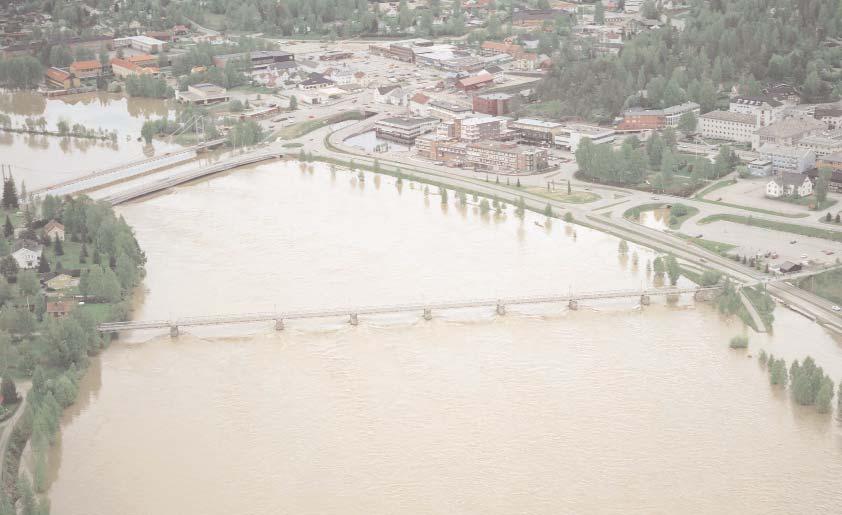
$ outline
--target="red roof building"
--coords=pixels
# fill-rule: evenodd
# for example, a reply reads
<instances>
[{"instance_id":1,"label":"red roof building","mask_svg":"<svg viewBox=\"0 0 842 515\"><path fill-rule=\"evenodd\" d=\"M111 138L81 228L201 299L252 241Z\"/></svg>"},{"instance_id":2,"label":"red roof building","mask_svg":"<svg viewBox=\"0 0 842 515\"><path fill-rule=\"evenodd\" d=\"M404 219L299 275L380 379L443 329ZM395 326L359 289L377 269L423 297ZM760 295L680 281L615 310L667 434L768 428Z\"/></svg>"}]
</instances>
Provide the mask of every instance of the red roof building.
<instances>
[{"instance_id":1,"label":"red roof building","mask_svg":"<svg viewBox=\"0 0 842 515\"><path fill-rule=\"evenodd\" d=\"M481 74L478 75L461 79L456 82L456 87L461 90L466 91L473 91L493 84L494 80L494 76L489 74Z\"/></svg>"}]
</instances>

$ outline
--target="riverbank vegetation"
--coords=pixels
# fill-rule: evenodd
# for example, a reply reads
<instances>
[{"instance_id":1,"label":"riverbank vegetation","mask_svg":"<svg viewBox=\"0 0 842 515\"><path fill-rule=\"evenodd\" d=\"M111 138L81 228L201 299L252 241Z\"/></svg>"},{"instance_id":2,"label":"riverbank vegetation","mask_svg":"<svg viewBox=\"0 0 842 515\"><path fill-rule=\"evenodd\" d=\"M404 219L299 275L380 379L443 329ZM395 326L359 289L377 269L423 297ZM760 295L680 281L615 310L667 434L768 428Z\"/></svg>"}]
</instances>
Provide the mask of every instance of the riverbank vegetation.
<instances>
[{"instance_id":1,"label":"riverbank vegetation","mask_svg":"<svg viewBox=\"0 0 842 515\"><path fill-rule=\"evenodd\" d=\"M797 281L797 286L803 289L811 292L838 305L842 305L842 269L838 268L831 270L816 274L809 277L802 278Z\"/></svg>"},{"instance_id":2,"label":"riverbank vegetation","mask_svg":"<svg viewBox=\"0 0 842 515\"><path fill-rule=\"evenodd\" d=\"M128 316L130 292L143 277L145 260L131 229L121 217L117 217L110 205L83 197L74 199L47 197L40 203L24 205L22 216L12 217L16 202L5 202L13 190L6 187L4 194L6 229L0 241L0 356L4 357L0 374L4 377L32 378L32 387L25 400L25 410L13 428L7 452L3 458L4 482L1 492L12 500L21 499L28 513L43 513L44 506L33 493L43 492L46 487L46 457L49 446L55 442L62 410L75 400L78 382L88 364L89 358L102 350L108 341L96 331L97 323L106 320L122 320ZM36 269L24 269L10 253L12 248L25 248L41 253ZM31 442L34 460L33 483L17 472L26 442ZM59 224L63 227L64 239L48 237L44 231L48 221L51 228Z\"/></svg>"},{"instance_id":3,"label":"riverbank vegetation","mask_svg":"<svg viewBox=\"0 0 842 515\"><path fill-rule=\"evenodd\" d=\"M729 347L733 349L747 349L749 341L747 336L743 335L738 335L733 337L732 337L729 343Z\"/></svg>"}]
</instances>

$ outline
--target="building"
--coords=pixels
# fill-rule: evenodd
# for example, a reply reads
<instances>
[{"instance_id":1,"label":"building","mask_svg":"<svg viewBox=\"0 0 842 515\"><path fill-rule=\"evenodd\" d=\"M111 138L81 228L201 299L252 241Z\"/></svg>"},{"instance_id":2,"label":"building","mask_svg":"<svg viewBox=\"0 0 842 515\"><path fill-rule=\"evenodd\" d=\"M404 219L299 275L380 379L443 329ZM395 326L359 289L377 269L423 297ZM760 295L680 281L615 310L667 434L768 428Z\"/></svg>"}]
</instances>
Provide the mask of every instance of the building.
<instances>
[{"instance_id":1,"label":"building","mask_svg":"<svg viewBox=\"0 0 842 515\"><path fill-rule=\"evenodd\" d=\"M629 13L638 13L640 10L644 0L626 0L624 3L624 12Z\"/></svg>"},{"instance_id":2,"label":"building","mask_svg":"<svg viewBox=\"0 0 842 515\"><path fill-rule=\"evenodd\" d=\"M797 144L798 148L808 149L813 150L817 158L835 153L842 152L842 130L837 129L833 131L826 131L802 138Z\"/></svg>"},{"instance_id":3,"label":"building","mask_svg":"<svg viewBox=\"0 0 842 515\"><path fill-rule=\"evenodd\" d=\"M73 75L79 79L96 78L102 76L102 65L99 60L86 60L84 61L78 61L74 62L69 66L69 70Z\"/></svg>"},{"instance_id":4,"label":"building","mask_svg":"<svg viewBox=\"0 0 842 515\"><path fill-rule=\"evenodd\" d=\"M522 118L508 124L509 128L517 132L519 140L534 144L542 144L547 145L554 144L555 136L562 132L563 126L561 123L534 119Z\"/></svg>"},{"instance_id":5,"label":"building","mask_svg":"<svg viewBox=\"0 0 842 515\"><path fill-rule=\"evenodd\" d=\"M505 78L504 69L497 65L487 65L478 73L483 74L487 74L493 76L495 82L503 82Z\"/></svg>"},{"instance_id":6,"label":"building","mask_svg":"<svg viewBox=\"0 0 842 515\"><path fill-rule=\"evenodd\" d=\"M160 72L159 68L151 66L144 67L123 59L118 59L116 58L111 60L111 66L112 72L115 77L123 79L130 76L139 75L158 75Z\"/></svg>"},{"instance_id":7,"label":"building","mask_svg":"<svg viewBox=\"0 0 842 515\"><path fill-rule=\"evenodd\" d=\"M484 41L480 48L480 53L484 56L507 55L517 58L524 54L524 50L522 46L515 44L495 42L496 41Z\"/></svg>"},{"instance_id":8,"label":"building","mask_svg":"<svg viewBox=\"0 0 842 515\"><path fill-rule=\"evenodd\" d=\"M802 174L815 167L816 159L814 152L808 149L800 149L795 147L770 144L764 144L758 151L762 159L771 161L772 165L772 172L776 174L783 173L789 173Z\"/></svg>"},{"instance_id":9,"label":"building","mask_svg":"<svg viewBox=\"0 0 842 515\"><path fill-rule=\"evenodd\" d=\"M730 98L729 107L730 112L752 115L756 116L761 127L765 127L775 121L781 114L785 107L783 103L769 97L739 96Z\"/></svg>"},{"instance_id":10,"label":"building","mask_svg":"<svg viewBox=\"0 0 842 515\"><path fill-rule=\"evenodd\" d=\"M55 220L52 220L46 224L43 229L45 235L49 240L53 240L57 239L61 241L65 241L65 229L63 225L59 222Z\"/></svg>"},{"instance_id":11,"label":"building","mask_svg":"<svg viewBox=\"0 0 842 515\"><path fill-rule=\"evenodd\" d=\"M54 318L65 318L70 312L74 308L74 303L70 301L57 301L53 302L47 302L46 307L46 313Z\"/></svg>"},{"instance_id":12,"label":"building","mask_svg":"<svg viewBox=\"0 0 842 515\"><path fill-rule=\"evenodd\" d=\"M434 130L440 119L429 117L390 117L377 121L375 125L376 136L407 145L412 145L417 137Z\"/></svg>"},{"instance_id":13,"label":"building","mask_svg":"<svg viewBox=\"0 0 842 515\"><path fill-rule=\"evenodd\" d=\"M374 102L384 104L401 106L406 104L406 95L400 85L388 85L386 86L380 86L374 90L373 98Z\"/></svg>"},{"instance_id":14,"label":"building","mask_svg":"<svg viewBox=\"0 0 842 515\"><path fill-rule=\"evenodd\" d=\"M842 151L837 153L831 154L823 156L817 159L816 164L817 169L830 169L836 172L842 172Z\"/></svg>"},{"instance_id":15,"label":"building","mask_svg":"<svg viewBox=\"0 0 842 515\"><path fill-rule=\"evenodd\" d=\"M783 173L776 176L766 184L766 195L771 198L791 197L798 198L809 196L813 190L812 182L808 176L804 174L792 173Z\"/></svg>"},{"instance_id":16,"label":"building","mask_svg":"<svg viewBox=\"0 0 842 515\"><path fill-rule=\"evenodd\" d=\"M699 116L699 129L702 136L706 138L744 143L753 143L755 139L758 126L758 114L753 113L726 111L712 111Z\"/></svg>"},{"instance_id":17,"label":"building","mask_svg":"<svg viewBox=\"0 0 842 515\"><path fill-rule=\"evenodd\" d=\"M700 106L693 102L685 102L687 103L677 105L662 109L650 109L634 108L627 110L623 113L623 121L619 124L618 128L622 130L649 130L662 129L668 127L674 128L678 126L681 116L688 112L693 112L697 117L700 112Z\"/></svg>"},{"instance_id":18,"label":"building","mask_svg":"<svg viewBox=\"0 0 842 515\"><path fill-rule=\"evenodd\" d=\"M794 146L802 139L820 132L826 129L826 125L821 121L810 118L787 118L775 122L758 130L758 145L763 145L767 143L771 143L777 145L783 145Z\"/></svg>"},{"instance_id":19,"label":"building","mask_svg":"<svg viewBox=\"0 0 842 515\"><path fill-rule=\"evenodd\" d=\"M72 89L80 86L80 81L69 72L55 67L51 67L46 70L45 75L45 79L48 86L59 89Z\"/></svg>"},{"instance_id":20,"label":"building","mask_svg":"<svg viewBox=\"0 0 842 515\"><path fill-rule=\"evenodd\" d=\"M793 263L789 261L784 261L779 267L779 271L782 273L790 273L797 272L802 270L802 265L797 263Z\"/></svg>"},{"instance_id":21,"label":"building","mask_svg":"<svg viewBox=\"0 0 842 515\"><path fill-rule=\"evenodd\" d=\"M615 129L582 124L569 124L562 127L554 137L553 143L556 147L560 147L572 152L576 152L580 143L585 140L589 140L595 144L613 143L615 136Z\"/></svg>"},{"instance_id":22,"label":"building","mask_svg":"<svg viewBox=\"0 0 842 515\"><path fill-rule=\"evenodd\" d=\"M114 40L114 46L119 48L122 47L130 47L145 53L152 54L156 54L166 49L168 44L164 41L143 35L141 36L131 36L124 38L118 38Z\"/></svg>"},{"instance_id":23,"label":"building","mask_svg":"<svg viewBox=\"0 0 842 515\"><path fill-rule=\"evenodd\" d=\"M456 87L463 91L473 91L492 85L494 82L494 76L489 74L481 74L461 79L456 82Z\"/></svg>"},{"instance_id":24,"label":"building","mask_svg":"<svg viewBox=\"0 0 842 515\"><path fill-rule=\"evenodd\" d=\"M186 91L182 92L180 91L176 93L176 100L180 102L196 105L205 105L228 101L230 97L225 88L209 83L200 83L202 84L189 85Z\"/></svg>"},{"instance_id":25,"label":"building","mask_svg":"<svg viewBox=\"0 0 842 515\"><path fill-rule=\"evenodd\" d=\"M429 115L437 117L443 120L452 119L458 117L465 117L471 113L471 108L467 106L460 104L443 100L432 100L427 103L427 108Z\"/></svg>"},{"instance_id":26,"label":"building","mask_svg":"<svg viewBox=\"0 0 842 515\"><path fill-rule=\"evenodd\" d=\"M20 269L33 269L38 267L40 258L43 252L43 247L39 244L31 242L23 242L20 246L12 255Z\"/></svg>"},{"instance_id":27,"label":"building","mask_svg":"<svg viewBox=\"0 0 842 515\"><path fill-rule=\"evenodd\" d=\"M436 129L436 133L443 137L465 141L496 140L506 133L508 118L502 117L488 117L457 118L452 120L443 121Z\"/></svg>"},{"instance_id":28,"label":"building","mask_svg":"<svg viewBox=\"0 0 842 515\"><path fill-rule=\"evenodd\" d=\"M548 153L546 149L522 146L514 143L494 142L485 141L466 144L466 162L474 166L475 170L492 172L526 174L539 172L548 168Z\"/></svg>"},{"instance_id":29,"label":"building","mask_svg":"<svg viewBox=\"0 0 842 515\"><path fill-rule=\"evenodd\" d=\"M150 54L141 53L124 57L124 61L125 60L138 66L143 67L159 67L159 58Z\"/></svg>"},{"instance_id":30,"label":"building","mask_svg":"<svg viewBox=\"0 0 842 515\"><path fill-rule=\"evenodd\" d=\"M264 50L245 53L222 54L213 57L213 65L222 69L229 61L234 60L244 61L248 60L252 69L261 69L266 68L276 63L291 62L295 61L294 55L290 53L281 51L273 50L269 51Z\"/></svg>"},{"instance_id":31,"label":"building","mask_svg":"<svg viewBox=\"0 0 842 515\"><path fill-rule=\"evenodd\" d=\"M516 10L512 13L512 25L522 27L538 28L543 26L544 22L554 22L559 16L569 16L566 11L559 9L522 9Z\"/></svg>"},{"instance_id":32,"label":"building","mask_svg":"<svg viewBox=\"0 0 842 515\"><path fill-rule=\"evenodd\" d=\"M309 78L299 83L298 87L303 90L314 90L334 86L335 83L332 81L319 74L312 73Z\"/></svg>"},{"instance_id":33,"label":"building","mask_svg":"<svg viewBox=\"0 0 842 515\"><path fill-rule=\"evenodd\" d=\"M818 179L820 171L823 169L829 169L831 172L828 187L828 191L838 193L842 193L842 168L839 167L842 166L842 159L838 158L834 158L835 163L833 167L825 165L824 159L819 163L819 168L808 171L807 174L814 183Z\"/></svg>"},{"instance_id":34,"label":"building","mask_svg":"<svg viewBox=\"0 0 842 515\"><path fill-rule=\"evenodd\" d=\"M504 93L491 93L482 95L474 95L472 99L472 105L474 113L481 113L496 116L504 115L509 113L511 109L512 95Z\"/></svg>"},{"instance_id":35,"label":"building","mask_svg":"<svg viewBox=\"0 0 842 515\"><path fill-rule=\"evenodd\" d=\"M800 95L794 87L784 83L776 83L771 85L767 88L763 89L763 94L768 97L780 102L794 104L798 104L800 101Z\"/></svg>"},{"instance_id":36,"label":"building","mask_svg":"<svg viewBox=\"0 0 842 515\"><path fill-rule=\"evenodd\" d=\"M826 124L831 129L837 129L842 128L842 107L828 106L821 107L817 106L814 111L814 118Z\"/></svg>"},{"instance_id":37,"label":"building","mask_svg":"<svg viewBox=\"0 0 842 515\"><path fill-rule=\"evenodd\" d=\"M749 172L752 176L763 177L770 176L772 173L772 161L769 159L760 158L752 161L747 165Z\"/></svg>"},{"instance_id":38,"label":"building","mask_svg":"<svg viewBox=\"0 0 842 515\"><path fill-rule=\"evenodd\" d=\"M412 115L424 117L429 116L428 104L430 100L430 97L422 92L416 92L409 100L409 110Z\"/></svg>"}]
</instances>

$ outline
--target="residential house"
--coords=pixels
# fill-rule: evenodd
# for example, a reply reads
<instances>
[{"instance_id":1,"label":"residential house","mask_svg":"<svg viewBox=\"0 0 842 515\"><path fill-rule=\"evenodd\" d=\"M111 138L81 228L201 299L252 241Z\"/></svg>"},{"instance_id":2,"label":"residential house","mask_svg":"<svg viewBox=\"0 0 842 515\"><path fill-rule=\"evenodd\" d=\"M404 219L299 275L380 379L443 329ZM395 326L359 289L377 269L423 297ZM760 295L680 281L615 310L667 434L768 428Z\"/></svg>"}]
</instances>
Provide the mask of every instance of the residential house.
<instances>
[{"instance_id":1,"label":"residential house","mask_svg":"<svg viewBox=\"0 0 842 515\"><path fill-rule=\"evenodd\" d=\"M65 241L65 227L59 222L55 220L52 220L46 224L43 229L46 236L50 241L57 239L61 241Z\"/></svg>"},{"instance_id":2,"label":"residential house","mask_svg":"<svg viewBox=\"0 0 842 515\"><path fill-rule=\"evenodd\" d=\"M808 176L804 174L790 173L783 173L776 176L766 184L766 195L771 198L791 197L798 198L809 196L813 190L812 182Z\"/></svg>"},{"instance_id":3,"label":"residential house","mask_svg":"<svg viewBox=\"0 0 842 515\"><path fill-rule=\"evenodd\" d=\"M422 92L416 92L409 100L409 110L412 115L425 117L430 115L427 104L429 103L430 97Z\"/></svg>"},{"instance_id":4,"label":"residential house","mask_svg":"<svg viewBox=\"0 0 842 515\"><path fill-rule=\"evenodd\" d=\"M58 319L63 318L69 315L70 311L75 307L75 303L68 301L57 301L53 302L47 302L46 309L46 314L53 317Z\"/></svg>"},{"instance_id":5,"label":"residential house","mask_svg":"<svg viewBox=\"0 0 842 515\"><path fill-rule=\"evenodd\" d=\"M332 86L334 85L334 82L321 75L322 74L312 73L309 78L299 83L298 87L303 90L314 90Z\"/></svg>"},{"instance_id":6,"label":"residential house","mask_svg":"<svg viewBox=\"0 0 842 515\"><path fill-rule=\"evenodd\" d=\"M43 251L43 246L34 242L19 242L19 248L11 254L20 269L33 269L38 267L39 261Z\"/></svg>"}]
</instances>

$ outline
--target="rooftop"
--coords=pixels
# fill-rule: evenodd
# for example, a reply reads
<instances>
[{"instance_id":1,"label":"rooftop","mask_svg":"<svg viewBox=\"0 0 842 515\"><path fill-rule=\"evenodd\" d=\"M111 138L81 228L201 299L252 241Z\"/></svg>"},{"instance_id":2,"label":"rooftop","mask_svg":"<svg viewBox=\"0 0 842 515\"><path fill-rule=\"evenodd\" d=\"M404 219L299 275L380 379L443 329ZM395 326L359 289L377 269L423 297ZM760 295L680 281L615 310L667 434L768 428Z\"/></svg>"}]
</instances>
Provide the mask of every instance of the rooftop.
<instances>
[{"instance_id":1,"label":"rooftop","mask_svg":"<svg viewBox=\"0 0 842 515\"><path fill-rule=\"evenodd\" d=\"M819 130L826 127L823 122L810 118L790 118L781 120L762 128L758 131L761 136L779 138L784 138L797 136L807 132Z\"/></svg>"},{"instance_id":2,"label":"rooftop","mask_svg":"<svg viewBox=\"0 0 842 515\"><path fill-rule=\"evenodd\" d=\"M434 100L429 102L430 106L454 112L465 112L472 111L470 107L455 103L444 100Z\"/></svg>"},{"instance_id":3,"label":"rooftop","mask_svg":"<svg viewBox=\"0 0 842 515\"><path fill-rule=\"evenodd\" d=\"M790 146L778 145L767 143L760 147L758 151L761 155L770 155L799 158L803 158L813 151L812 150L799 148Z\"/></svg>"},{"instance_id":4,"label":"rooftop","mask_svg":"<svg viewBox=\"0 0 842 515\"><path fill-rule=\"evenodd\" d=\"M555 128L563 126L561 123L535 119L526 118L522 118L513 122L520 125L524 125L545 128Z\"/></svg>"},{"instance_id":5,"label":"rooftop","mask_svg":"<svg viewBox=\"0 0 842 515\"><path fill-rule=\"evenodd\" d=\"M750 114L718 110L706 113L700 116L700 118L739 123L750 125L756 125L757 121L755 116Z\"/></svg>"},{"instance_id":6,"label":"rooftop","mask_svg":"<svg viewBox=\"0 0 842 515\"><path fill-rule=\"evenodd\" d=\"M402 126L403 127L408 128L420 126L425 124L440 121L436 118L428 117L391 117L382 119L379 123Z\"/></svg>"}]
</instances>

